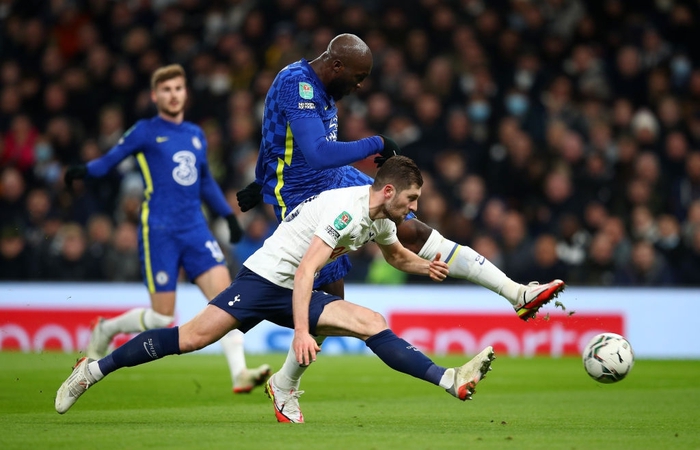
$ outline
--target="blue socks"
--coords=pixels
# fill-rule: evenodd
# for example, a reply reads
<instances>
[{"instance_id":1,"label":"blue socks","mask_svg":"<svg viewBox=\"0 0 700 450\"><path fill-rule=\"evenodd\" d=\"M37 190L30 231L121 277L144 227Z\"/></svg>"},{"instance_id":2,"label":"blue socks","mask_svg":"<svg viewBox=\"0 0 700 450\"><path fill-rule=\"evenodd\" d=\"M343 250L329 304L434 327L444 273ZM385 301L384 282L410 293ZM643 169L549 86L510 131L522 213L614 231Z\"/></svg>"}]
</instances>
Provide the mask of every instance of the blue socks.
<instances>
[{"instance_id":1,"label":"blue socks","mask_svg":"<svg viewBox=\"0 0 700 450\"><path fill-rule=\"evenodd\" d=\"M406 341L395 335L391 330L387 329L369 338L365 341L366 345L386 364L393 369L424 380L439 386L440 380L446 369L437 365L420 351Z\"/></svg>"},{"instance_id":2,"label":"blue socks","mask_svg":"<svg viewBox=\"0 0 700 450\"><path fill-rule=\"evenodd\" d=\"M179 327L156 329L148 330L138 335L121 346L104 358L98 361L100 370L104 376L120 368L135 366L158 359L168 355L180 354L179 341Z\"/></svg>"}]
</instances>

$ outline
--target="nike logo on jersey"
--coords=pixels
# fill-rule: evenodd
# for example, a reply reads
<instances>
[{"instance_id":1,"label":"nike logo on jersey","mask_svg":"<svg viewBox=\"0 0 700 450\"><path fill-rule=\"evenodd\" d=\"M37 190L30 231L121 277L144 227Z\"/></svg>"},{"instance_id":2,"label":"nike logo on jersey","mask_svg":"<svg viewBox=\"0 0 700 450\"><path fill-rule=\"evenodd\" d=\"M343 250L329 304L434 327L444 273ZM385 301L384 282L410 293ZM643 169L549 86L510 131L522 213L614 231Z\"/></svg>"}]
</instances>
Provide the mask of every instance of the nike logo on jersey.
<instances>
[{"instance_id":1,"label":"nike logo on jersey","mask_svg":"<svg viewBox=\"0 0 700 450\"><path fill-rule=\"evenodd\" d=\"M169 138L166 136L157 136L156 138L156 142L158 143L162 143L168 141Z\"/></svg>"}]
</instances>

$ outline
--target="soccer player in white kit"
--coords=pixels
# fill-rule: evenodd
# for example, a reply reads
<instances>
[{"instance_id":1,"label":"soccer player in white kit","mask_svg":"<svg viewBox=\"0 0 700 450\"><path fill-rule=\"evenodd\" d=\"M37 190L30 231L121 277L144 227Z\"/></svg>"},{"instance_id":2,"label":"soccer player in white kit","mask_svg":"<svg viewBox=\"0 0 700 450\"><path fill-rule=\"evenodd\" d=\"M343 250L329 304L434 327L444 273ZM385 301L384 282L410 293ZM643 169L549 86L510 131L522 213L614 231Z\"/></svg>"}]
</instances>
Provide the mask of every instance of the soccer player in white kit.
<instances>
[{"instance_id":1,"label":"soccer player in white kit","mask_svg":"<svg viewBox=\"0 0 700 450\"><path fill-rule=\"evenodd\" d=\"M78 361L72 373L57 391L55 406L59 413L64 414L88 388L115 370L152 361L168 355L191 352L211 344L234 328L246 332L265 319L294 330L292 345L298 364L307 365L314 361L320 349L312 335L356 337L363 340L370 349L391 368L439 386L460 400L471 399L475 386L488 372L495 355L490 345L463 366L452 368L440 367L410 344L393 333L381 315L369 309L313 288L314 278L321 268L338 257L374 240L388 262L398 269L411 273L427 275L435 281L444 281L449 271L448 265L440 260L439 254L432 262L421 258L401 245L396 236L396 226L410 213L416 211L423 181L418 167L408 158L396 155L383 165L371 186L359 186L326 191L303 202L290 212L274 233L257 252L245 261L234 282L193 319L179 327L145 331L97 362L86 357ZM283 405L275 408L278 419L289 416Z\"/></svg>"}]
</instances>

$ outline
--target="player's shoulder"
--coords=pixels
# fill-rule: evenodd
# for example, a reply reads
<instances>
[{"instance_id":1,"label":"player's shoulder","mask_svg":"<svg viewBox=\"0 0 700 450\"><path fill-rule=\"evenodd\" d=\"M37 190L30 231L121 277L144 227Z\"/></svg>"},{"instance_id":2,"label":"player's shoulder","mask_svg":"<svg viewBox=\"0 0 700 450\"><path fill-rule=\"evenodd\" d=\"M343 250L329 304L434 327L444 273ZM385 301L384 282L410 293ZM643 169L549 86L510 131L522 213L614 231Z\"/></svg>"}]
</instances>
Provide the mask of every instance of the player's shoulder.
<instances>
[{"instance_id":1,"label":"player's shoulder","mask_svg":"<svg viewBox=\"0 0 700 450\"><path fill-rule=\"evenodd\" d=\"M131 127L124 132L120 141L121 142L128 138L132 140L139 139L143 137L145 133L148 133L148 130L152 127L151 123L151 119L140 119L134 123Z\"/></svg>"},{"instance_id":2,"label":"player's shoulder","mask_svg":"<svg viewBox=\"0 0 700 450\"><path fill-rule=\"evenodd\" d=\"M313 78L311 72L312 70L308 64L303 59L290 64L283 68L277 75L276 82L280 84L303 82L312 82Z\"/></svg>"},{"instance_id":3,"label":"player's shoulder","mask_svg":"<svg viewBox=\"0 0 700 450\"><path fill-rule=\"evenodd\" d=\"M192 122L184 120L180 125L181 126L183 130L189 131L198 134L203 135L204 133L201 127L198 125Z\"/></svg>"},{"instance_id":4,"label":"player's shoulder","mask_svg":"<svg viewBox=\"0 0 700 450\"><path fill-rule=\"evenodd\" d=\"M367 202L365 191L367 191L366 187L358 186L353 186L329 190L322 193L326 205L329 210L344 211L352 214L352 218L362 214L364 204Z\"/></svg>"}]
</instances>

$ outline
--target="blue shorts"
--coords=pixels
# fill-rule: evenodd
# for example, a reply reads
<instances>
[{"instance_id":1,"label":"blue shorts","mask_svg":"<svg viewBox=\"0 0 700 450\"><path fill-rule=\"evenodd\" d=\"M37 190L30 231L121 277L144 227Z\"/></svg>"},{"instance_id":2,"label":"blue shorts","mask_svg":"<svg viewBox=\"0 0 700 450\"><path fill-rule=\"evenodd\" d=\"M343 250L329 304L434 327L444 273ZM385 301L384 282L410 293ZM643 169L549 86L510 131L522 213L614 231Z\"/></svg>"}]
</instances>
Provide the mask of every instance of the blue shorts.
<instances>
[{"instance_id":1,"label":"blue shorts","mask_svg":"<svg viewBox=\"0 0 700 450\"><path fill-rule=\"evenodd\" d=\"M287 328L294 329L293 317L292 290L281 287L267 280L243 266L230 286L215 297L210 304L218 307L237 319L242 324L237 328L245 333L264 320L268 321ZM309 330L311 334L316 335L316 327L321 314L326 305L341 298L324 292L313 290L309 310Z\"/></svg>"},{"instance_id":2,"label":"blue shorts","mask_svg":"<svg viewBox=\"0 0 700 450\"><path fill-rule=\"evenodd\" d=\"M168 227L151 226L145 231L142 226L139 231L139 254L144 282L150 293L175 291L180 267L183 267L189 279L193 281L198 276L215 266L225 264L225 256L213 235L207 226L203 225L183 230L174 230Z\"/></svg>"}]
</instances>

